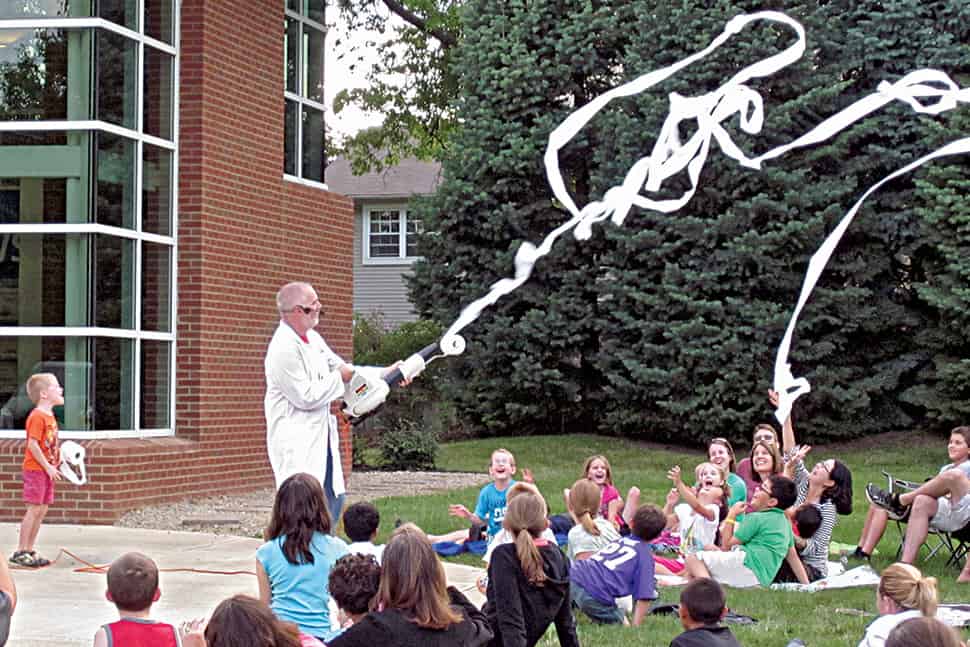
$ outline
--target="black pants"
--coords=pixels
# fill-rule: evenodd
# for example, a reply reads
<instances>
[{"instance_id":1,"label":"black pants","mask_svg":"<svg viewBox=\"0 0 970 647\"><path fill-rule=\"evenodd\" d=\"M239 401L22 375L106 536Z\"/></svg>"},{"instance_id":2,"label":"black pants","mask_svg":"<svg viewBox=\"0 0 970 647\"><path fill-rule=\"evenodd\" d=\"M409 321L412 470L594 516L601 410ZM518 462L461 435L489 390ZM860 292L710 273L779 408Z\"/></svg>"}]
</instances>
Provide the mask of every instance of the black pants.
<instances>
[{"instance_id":1,"label":"black pants","mask_svg":"<svg viewBox=\"0 0 970 647\"><path fill-rule=\"evenodd\" d=\"M775 583L797 583L798 580L786 558L782 563L780 568L773 581ZM810 582L814 582L822 578L822 573L816 568L802 561L802 563Z\"/></svg>"}]
</instances>

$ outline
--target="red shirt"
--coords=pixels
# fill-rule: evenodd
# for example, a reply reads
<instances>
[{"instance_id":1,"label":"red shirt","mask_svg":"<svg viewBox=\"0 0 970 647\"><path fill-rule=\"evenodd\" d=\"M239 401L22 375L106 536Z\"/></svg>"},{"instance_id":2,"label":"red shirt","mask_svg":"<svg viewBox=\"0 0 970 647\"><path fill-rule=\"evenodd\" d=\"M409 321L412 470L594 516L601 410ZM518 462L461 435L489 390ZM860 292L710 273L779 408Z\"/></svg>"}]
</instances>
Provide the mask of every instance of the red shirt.
<instances>
[{"instance_id":1,"label":"red shirt","mask_svg":"<svg viewBox=\"0 0 970 647\"><path fill-rule=\"evenodd\" d=\"M25 454L22 469L26 471L42 471L43 467L32 455L28 447L30 438L36 440L49 464L56 469L59 465L58 430L57 422L54 416L36 408L31 411L26 422L27 445L25 443Z\"/></svg>"},{"instance_id":2,"label":"red shirt","mask_svg":"<svg viewBox=\"0 0 970 647\"><path fill-rule=\"evenodd\" d=\"M147 619L133 618L124 618L116 622L103 626L108 638L108 644L117 647L177 647L178 643L176 638L175 629L172 625Z\"/></svg>"}]
</instances>

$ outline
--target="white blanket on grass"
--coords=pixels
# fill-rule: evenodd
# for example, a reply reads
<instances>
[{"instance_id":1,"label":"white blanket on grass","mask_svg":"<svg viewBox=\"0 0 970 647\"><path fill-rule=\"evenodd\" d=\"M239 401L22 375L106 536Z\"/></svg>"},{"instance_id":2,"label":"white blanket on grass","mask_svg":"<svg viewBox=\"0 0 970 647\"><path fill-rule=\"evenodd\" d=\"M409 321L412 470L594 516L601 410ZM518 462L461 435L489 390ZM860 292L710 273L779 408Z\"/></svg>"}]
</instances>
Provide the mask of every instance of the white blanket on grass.
<instances>
[{"instance_id":1,"label":"white blanket on grass","mask_svg":"<svg viewBox=\"0 0 970 647\"><path fill-rule=\"evenodd\" d=\"M806 585L797 583L772 584L771 588L775 590L782 590L814 593L823 590L857 587L876 586L879 581L879 575L869 565L862 565L846 571L840 562L828 562L828 568L829 576Z\"/></svg>"}]
</instances>

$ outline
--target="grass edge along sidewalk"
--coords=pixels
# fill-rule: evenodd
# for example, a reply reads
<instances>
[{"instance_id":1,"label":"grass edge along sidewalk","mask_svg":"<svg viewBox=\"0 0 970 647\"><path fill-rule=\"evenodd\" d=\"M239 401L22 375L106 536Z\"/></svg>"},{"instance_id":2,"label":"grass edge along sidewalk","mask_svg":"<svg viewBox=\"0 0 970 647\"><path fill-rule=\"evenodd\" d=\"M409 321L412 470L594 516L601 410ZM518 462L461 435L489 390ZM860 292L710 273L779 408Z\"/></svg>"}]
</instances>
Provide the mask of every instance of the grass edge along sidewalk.
<instances>
[{"instance_id":1,"label":"grass edge along sidewalk","mask_svg":"<svg viewBox=\"0 0 970 647\"><path fill-rule=\"evenodd\" d=\"M688 471L705 458L702 451L589 435L566 435L484 439L443 444L440 448L437 469L486 472L491 450L503 446L516 456L519 477L524 466L530 468L553 513L566 511L562 491L580 477L586 457L603 453L611 463L614 481L623 496L633 484L642 489L644 501L661 505L670 485L665 472L675 464ZM871 587L806 594L773 591L727 589L728 606L735 612L759 619L756 625L731 627L741 643L747 647L782 647L797 636L811 647L856 645L871 618L842 613L838 609L855 609L875 614L875 592ZM806 459L809 466L824 458L837 457L849 466L853 475L853 514L840 517L832 541L855 545L868 508L863 489L867 481L884 482L881 470L918 481L932 475L947 461L945 436L891 434L854 443L815 447ZM428 532L439 533L463 527L463 520L447 516L447 503L475 504L478 486L441 493L382 498L376 502L381 514L380 542L386 541L397 519L415 522ZM580 639L584 645L627 647L631 645L665 645L682 630L676 616L652 616L639 628L597 626L578 617ZM959 568L944 568L945 556L917 563L923 572L938 577L941 601L949 603L970 602L970 585L955 584ZM892 562L899 537L891 523L872 563L877 572ZM680 588L660 588L661 602L677 602ZM451 560L481 567L480 557L462 556ZM552 629L540 645L558 645ZM737 459L745 457L747 448L740 448Z\"/></svg>"}]
</instances>

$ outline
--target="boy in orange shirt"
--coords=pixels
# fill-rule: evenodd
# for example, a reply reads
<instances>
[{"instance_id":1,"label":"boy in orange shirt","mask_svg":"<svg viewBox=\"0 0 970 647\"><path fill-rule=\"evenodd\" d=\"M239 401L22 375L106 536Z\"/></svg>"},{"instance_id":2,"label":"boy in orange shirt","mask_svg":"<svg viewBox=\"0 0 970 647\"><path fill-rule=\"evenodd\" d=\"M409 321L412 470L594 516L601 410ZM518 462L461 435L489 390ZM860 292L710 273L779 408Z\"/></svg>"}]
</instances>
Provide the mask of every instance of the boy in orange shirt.
<instances>
[{"instance_id":1,"label":"boy in orange shirt","mask_svg":"<svg viewBox=\"0 0 970 647\"><path fill-rule=\"evenodd\" d=\"M36 568L49 565L50 561L36 554L33 548L40 526L53 499L54 481L63 479L59 471L60 459L57 422L53 414L53 407L64 404L63 391L56 376L50 373L41 373L30 376L26 386L27 394L35 405L26 421L27 439L23 464L23 499L28 506L21 525L18 550L10 557L10 564L31 568Z\"/></svg>"}]
</instances>

